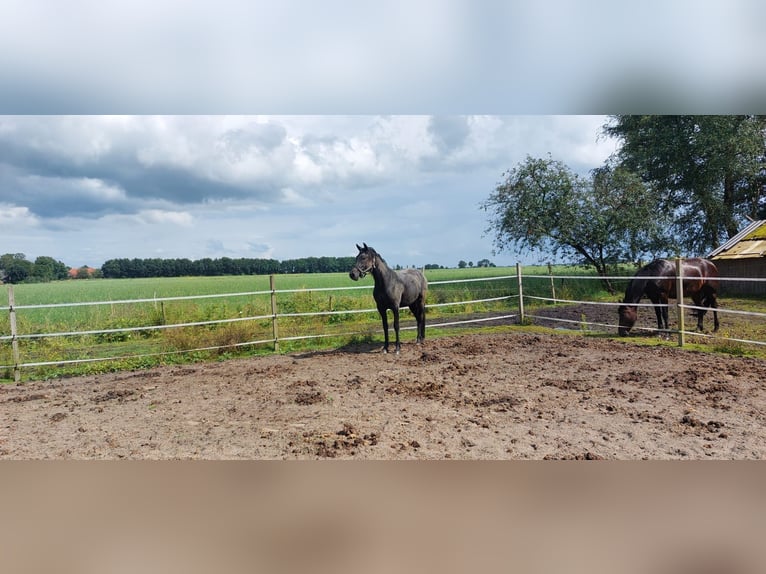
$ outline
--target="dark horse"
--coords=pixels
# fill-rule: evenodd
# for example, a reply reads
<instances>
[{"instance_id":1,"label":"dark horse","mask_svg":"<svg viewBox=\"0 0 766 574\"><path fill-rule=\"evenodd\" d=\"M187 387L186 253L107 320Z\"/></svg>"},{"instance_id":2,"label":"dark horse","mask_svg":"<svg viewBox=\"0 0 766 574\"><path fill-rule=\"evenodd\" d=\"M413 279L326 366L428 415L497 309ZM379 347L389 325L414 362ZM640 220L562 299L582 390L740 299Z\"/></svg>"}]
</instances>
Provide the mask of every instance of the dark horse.
<instances>
[{"instance_id":1,"label":"dark horse","mask_svg":"<svg viewBox=\"0 0 766 574\"><path fill-rule=\"evenodd\" d=\"M677 298L676 287L676 263L670 260L658 259L641 268L630 282L626 290L624 299L618 310L619 316L619 334L624 336L630 331L637 319L637 304L645 293L654 305L659 330L668 329L668 298ZM711 261L699 258L690 258L682 261L683 283L683 294L691 297L695 306L713 308L714 332L720 327L717 312L718 269ZM695 311L697 318L697 330L703 331L703 320L706 310L699 309Z\"/></svg>"},{"instance_id":2,"label":"dark horse","mask_svg":"<svg viewBox=\"0 0 766 574\"><path fill-rule=\"evenodd\" d=\"M366 245L362 247L357 246L359 252L349 275L354 282L368 273L372 273L374 280L373 296L381 317L385 338L384 352L388 352L389 340L387 310L391 309L393 313L395 336L395 350L398 355L400 351L399 320L399 308L407 305L417 320L417 342L421 343L425 338L425 300L427 288L427 282L423 274L415 269L406 269L399 271L395 271L388 267L385 261L373 248Z\"/></svg>"}]
</instances>

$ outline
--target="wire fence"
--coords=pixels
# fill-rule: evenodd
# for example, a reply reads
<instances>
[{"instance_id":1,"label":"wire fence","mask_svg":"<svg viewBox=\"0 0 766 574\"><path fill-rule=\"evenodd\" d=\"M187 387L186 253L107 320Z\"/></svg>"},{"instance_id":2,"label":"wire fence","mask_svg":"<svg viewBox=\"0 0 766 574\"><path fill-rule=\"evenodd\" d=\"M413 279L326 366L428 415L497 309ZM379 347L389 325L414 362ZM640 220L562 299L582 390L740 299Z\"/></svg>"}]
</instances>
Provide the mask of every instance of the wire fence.
<instances>
[{"instance_id":1,"label":"wire fence","mask_svg":"<svg viewBox=\"0 0 766 574\"><path fill-rule=\"evenodd\" d=\"M210 352L257 346L270 346L277 352L281 343L333 338L346 340L361 336L372 336L380 326L376 307L334 309L332 294L327 309L319 310L305 301L316 294L372 289L371 285L290 289L275 289L275 277L271 276L269 290L212 294L62 303L16 304L12 285L8 285L8 305L0 307L0 313L8 313L8 332L0 335L0 347L6 349L0 360L0 370L13 373L14 380L19 381L22 369L168 357L181 354ZM631 277L621 276L604 277L589 275L523 275L518 264L516 274L488 277L429 282L428 329L435 329L475 324L504 323L556 325L591 332L616 333L618 328L616 308L621 302L572 298L565 293L585 282L609 280L627 282ZM129 310L140 304L149 305L158 310L150 321L136 325L109 327L41 330L36 332L22 332L18 325L18 317L30 313L60 309L126 306ZM166 315L165 304L236 298L263 301L261 307L250 303L248 310L262 309L261 312L197 320L174 321ZM684 328L683 313L709 310L679 301L666 306L676 308L677 329L667 330L655 329L643 323L636 330L678 337L679 345L684 346L686 335L752 345L766 345L766 327L739 332L701 333ZM193 344L207 339L182 338L175 348L147 349L138 344L128 349L114 343L123 343L135 333L148 340L160 332L233 327L239 324L246 326L236 340L225 340L208 344ZM39 358L33 348L22 350L22 345L53 345L52 341L66 338L84 340L89 349L79 356L66 357L67 346L63 344L60 356ZM741 317L748 323L761 321L766 325L766 312L725 307L716 309L719 314ZM752 278L720 278L721 282L766 281ZM353 322L353 329L346 328L348 318L367 315L366 320ZM579 317L554 312L562 308L579 310ZM402 331L413 330L416 326L403 322ZM283 304L289 296L305 299ZM652 308L652 303L636 303L639 308ZM459 288L479 283L480 288ZM647 309L646 316L650 318L655 315Z\"/></svg>"},{"instance_id":2,"label":"wire fence","mask_svg":"<svg viewBox=\"0 0 766 574\"><path fill-rule=\"evenodd\" d=\"M291 296L312 296L322 293L342 293L347 291L372 290L372 285L291 289L276 289L275 276L270 276L270 289L263 290L197 295L53 303L25 304L15 301L13 286L8 284L8 306L0 306L0 313L9 313L8 332L0 334L0 347L11 347L0 359L0 370L13 372L14 379L19 382L22 369L159 358L183 354L230 350L246 347L270 346L277 352L281 343L331 338L345 339L372 335L378 313L376 307L316 310L304 302L305 311L300 309L302 303L286 300ZM45 320L33 322L35 330L26 332L18 327L18 318L31 313L45 313L51 310L106 307L110 309L121 306L132 309L141 304L161 309L151 320L137 325L113 327L37 330ZM238 324L246 325L252 335L233 342L228 340L219 344L187 345L172 350L126 351L119 345L101 344L116 339L123 342L138 333L141 339L153 339L154 334L165 331L179 332L191 328L213 329ZM217 299L231 300L244 298L252 301L265 300L266 312L203 320L172 321L166 316L165 304L199 302ZM91 344L82 354L99 356L55 357L41 360L34 356L42 354L34 345L50 347L56 339L81 340ZM428 308L432 311L442 308L466 308L477 305L490 305L513 300L511 285L498 287L505 294L432 303ZM508 282L510 275L462 280L432 281L430 287L479 282L486 284ZM450 321L442 317L442 321L430 322L429 329L485 322L486 317L471 317ZM316 320L307 332L296 332L295 324L286 334L284 330L287 321L299 324L301 320ZM367 321L354 322L354 329L344 328L348 317L370 315ZM492 316L493 320L516 318L515 312ZM72 351L72 346L60 345L60 356ZM405 323L400 330L407 331L416 328ZM121 352L110 354L105 352L115 348ZM353 301L373 301L356 297ZM405 307L403 314L410 313Z\"/></svg>"}]
</instances>

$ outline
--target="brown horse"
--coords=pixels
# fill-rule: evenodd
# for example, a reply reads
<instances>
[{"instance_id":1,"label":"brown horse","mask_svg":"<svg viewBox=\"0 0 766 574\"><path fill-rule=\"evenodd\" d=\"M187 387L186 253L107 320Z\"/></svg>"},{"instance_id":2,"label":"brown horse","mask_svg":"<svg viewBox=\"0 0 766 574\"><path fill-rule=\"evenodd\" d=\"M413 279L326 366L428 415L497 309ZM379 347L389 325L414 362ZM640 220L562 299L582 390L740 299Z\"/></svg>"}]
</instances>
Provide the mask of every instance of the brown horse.
<instances>
[{"instance_id":1,"label":"brown horse","mask_svg":"<svg viewBox=\"0 0 766 574\"><path fill-rule=\"evenodd\" d=\"M405 269L397 272L388 267L384 259L372 248L364 244L362 248L357 244L359 252L349 275L351 279L355 281L369 273L373 274L374 282L373 296L380 314L385 337L384 353L389 351L389 339L387 310L391 309L393 314L395 337L395 351L398 355L400 351L399 318L399 311L401 306L408 306L415 317L417 322L417 344L423 343L425 336L425 300L427 288L427 282L423 274L415 269Z\"/></svg>"},{"instance_id":2,"label":"brown horse","mask_svg":"<svg viewBox=\"0 0 766 574\"><path fill-rule=\"evenodd\" d=\"M637 305L644 293L654 305L659 330L668 330L668 298L677 298L676 289L676 262L659 258L640 269L630 282L626 290L624 299L618 310L619 318L619 326L618 333L623 336L631 330L637 319ZM719 322L717 313L718 270L711 261L699 258L690 258L682 261L683 283L683 294L691 297L695 306L713 308L714 331L718 330ZM697 317L697 330L703 331L703 320L706 310L699 309L694 311Z\"/></svg>"}]
</instances>

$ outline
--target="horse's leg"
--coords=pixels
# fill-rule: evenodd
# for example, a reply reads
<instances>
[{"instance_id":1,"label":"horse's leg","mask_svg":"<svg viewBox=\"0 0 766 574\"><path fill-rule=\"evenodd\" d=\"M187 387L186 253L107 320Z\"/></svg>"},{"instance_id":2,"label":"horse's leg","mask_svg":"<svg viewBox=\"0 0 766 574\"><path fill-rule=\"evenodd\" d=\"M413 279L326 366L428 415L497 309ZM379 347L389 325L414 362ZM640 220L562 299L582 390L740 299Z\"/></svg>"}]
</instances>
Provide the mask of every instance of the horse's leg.
<instances>
[{"instance_id":1,"label":"horse's leg","mask_svg":"<svg viewBox=\"0 0 766 574\"><path fill-rule=\"evenodd\" d=\"M664 317L663 310L666 310L666 308L661 306L661 300L657 299L652 301L653 304L658 326L658 331L663 331L663 319Z\"/></svg>"},{"instance_id":2,"label":"horse's leg","mask_svg":"<svg viewBox=\"0 0 766 574\"><path fill-rule=\"evenodd\" d=\"M705 306L713 310L714 326L714 332L718 331L719 325L717 310L718 306L717 301L717 294L713 288L706 288L705 299L704 297Z\"/></svg>"},{"instance_id":3,"label":"horse's leg","mask_svg":"<svg viewBox=\"0 0 766 574\"><path fill-rule=\"evenodd\" d=\"M668 298L666 294L661 293L652 300L656 316L658 327L658 336L663 337L667 337L668 323Z\"/></svg>"},{"instance_id":4,"label":"horse's leg","mask_svg":"<svg viewBox=\"0 0 766 574\"><path fill-rule=\"evenodd\" d=\"M426 315L425 304L421 301L420 308L420 327L419 331L420 335L420 340L422 343L425 339L425 331Z\"/></svg>"},{"instance_id":5,"label":"horse's leg","mask_svg":"<svg viewBox=\"0 0 766 574\"><path fill-rule=\"evenodd\" d=\"M420 301L414 303L409 307L416 319L417 325L417 333L416 342L421 343L425 340L425 311L424 307Z\"/></svg>"},{"instance_id":6,"label":"horse's leg","mask_svg":"<svg viewBox=\"0 0 766 574\"><path fill-rule=\"evenodd\" d=\"M400 352L400 345L399 322L399 308L400 307L396 306L392 309L394 321L395 341L395 353L398 355Z\"/></svg>"},{"instance_id":7,"label":"horse's leg","mask_svg":"<svg viewBox=\"0 0 766 574\"><path fill-rule=\"evenodd\" d=\"M703 300L703 294L701 290L691 295L694 305L697 307L702 307L704 302L705 306L709 306L709 303L706 297ZM703 329L703 319L706 312L700 308L695 310L697 317L697 330L701 332Z\"/></svg>"},{"instance_id":8,"label":"horse's leg","mask_svg":"<svg viewBox=\"0 0 766 574\"><path fill-rule=\"evenodd\" d=\"M378 307L378 310L381 317L384 334L384 347L383 352L388 354L389 344L388 320L387 318L387 309L383 307Z\"/></svg>"},{"instance_id":9,"label":"horse's leg","mask_svg":"<svg viewBox=\"0 0 766 574\"><path fill-rule=\"evenodd\" d=\"M717 310L718 306L717 301L717 294L713 291L710 295L710 306L713 310L714 324L714 333L719 329L719 322Z\"/></svg>"}]
</instances>

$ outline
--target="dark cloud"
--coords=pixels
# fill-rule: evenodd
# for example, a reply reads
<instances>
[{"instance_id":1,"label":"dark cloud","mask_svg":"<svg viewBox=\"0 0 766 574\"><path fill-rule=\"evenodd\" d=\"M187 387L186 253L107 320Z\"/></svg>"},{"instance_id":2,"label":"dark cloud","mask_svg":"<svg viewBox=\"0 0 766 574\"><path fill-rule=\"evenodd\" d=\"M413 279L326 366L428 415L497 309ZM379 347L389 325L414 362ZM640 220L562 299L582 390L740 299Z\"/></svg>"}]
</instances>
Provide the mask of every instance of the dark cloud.
<instances>
[{"instance_id":1,"label":"dark cloud","mask_svg":"<svg viewBox=\"0 0 766 574\"><path fill-rule=\"evenodd\" d=\"M87 216L95 214L100 215L130 211L131 208L123 190L118 187L97 179L87 178L66 178L31 175L22 175L13 182L15 193L5 198L8 203L22 204L30 209L35 215L53 218L65 216Z\"/></svg>"},{"instance_id":2,"label":"dark cloud","mask_svg":"<svg viewBox=\"0 0 766 574\"><path fill-rule=\"evenodd\" d=\"M123 171L118 176L118 180L124 187L129 197L146 201L159 200L171 202L178 205L198 204L213 200L238 200L250 197L266 201L278 197L279 185L266 182L261 182L246 184L236 184L207 178L187 168L171 166L156 166L148 167L139 166L132 172Z\"/></svg>"},{"instance_id":3,"label":"dark cloud","mask_svg":"<svg viewBox=\"0 0 766 574\"><path fill-rule=\"evenodd\" d=\"M268 154L285 142L286 132L282 126L274 124L252 124L243 129L226 132L219 141L221 145L217 149L212 141L206 143L212 151L207 155L204 149L193 150L199 157L198 161L173 158L172 154L188 145L206 146L204 134L199 142L188 140L193 136L181 130L176 141L170 138L169 149L155 149L151 146L162 141L143 126L141 118L135 120L137 133L114 132L90 119L75 121L68 118L5 118L0 121L0 203L26 206L33 214L46 218L67 216L98 217L108 214L133 213L143 209L167 205L184 206L213 201L252 199L263 202L278 200L283 183L277 178L267 177L228 178L224 167L213 168L215 162L232 161L232 154L240 160L254 154ZM216 152L222 153L225 157L216 157Z\"/></svg>"},{"instance_id":4,"label":"dark cloud","mask_svg":"<svg viewBox=\"0 0 766 574\"><path fill-rule=\"evenodd\" d=\"M257 185L246 186L206 179L186 169L167 166L146 167L134 164L101 164L85 168L57 170L41 164L39 169L22 170L15 168L0 168L0 202L27 206L34 214L44 218L65 216L96 217L116 213L131 213L147 208L161 206L166 204L180 206L199 204L209 201L241 200L248 198L260 201L273 201L279 197L280 185L263 182Z\"/></svg>"}]
</instances>

